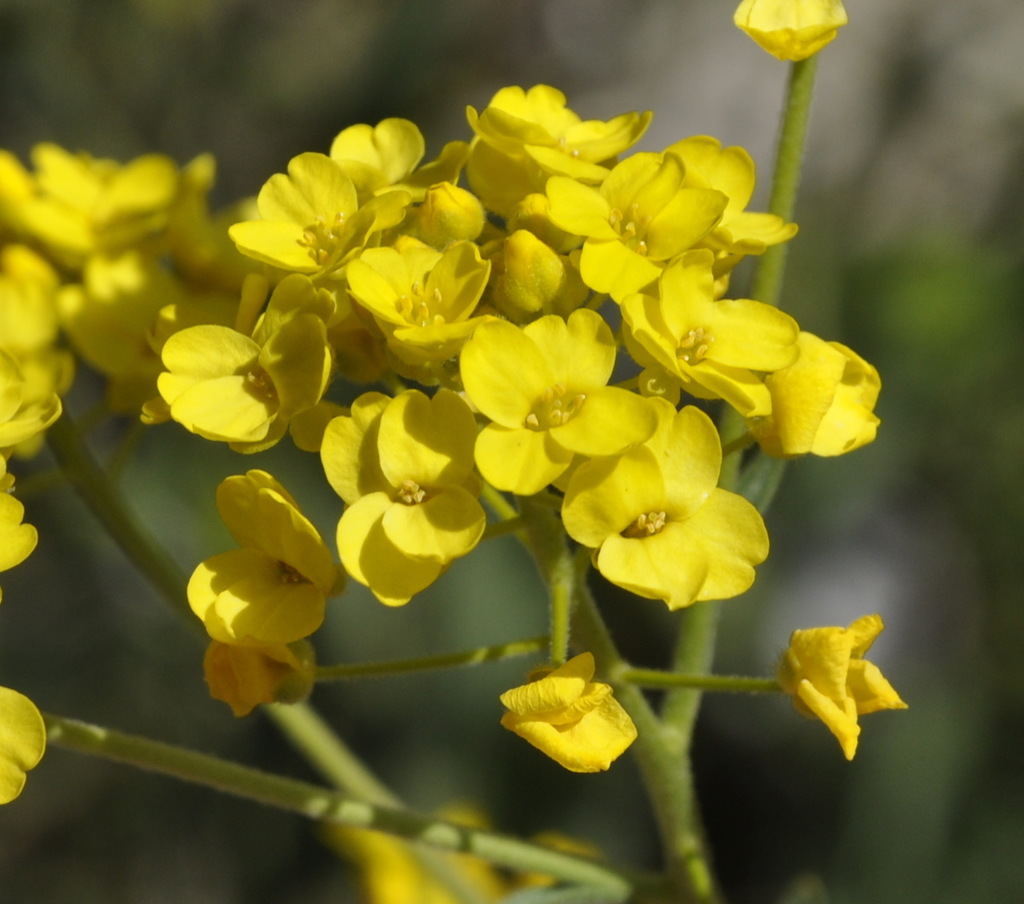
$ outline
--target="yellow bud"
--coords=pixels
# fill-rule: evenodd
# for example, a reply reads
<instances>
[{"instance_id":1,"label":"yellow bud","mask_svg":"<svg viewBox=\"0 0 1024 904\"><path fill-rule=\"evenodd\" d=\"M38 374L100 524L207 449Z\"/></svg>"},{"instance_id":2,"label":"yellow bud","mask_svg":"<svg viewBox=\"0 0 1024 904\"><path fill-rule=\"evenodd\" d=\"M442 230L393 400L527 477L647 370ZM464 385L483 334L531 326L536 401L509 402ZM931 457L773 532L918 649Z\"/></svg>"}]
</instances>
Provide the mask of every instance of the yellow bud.
<instances>
[{"instance_id":1,"label":"yellow bud","mask_svg":"<svg viewBox=\"0 0 1024 904\"><path fill-rule=\"evenodd\" d=\"M810 57L834 39L838 28L848 23L847 14L840 0L742 0L734 15L734 23L765 50L781 60L799 61Z\"/></svg>"},{"instance_id":2,"label":"yellow bud","mask_svg":"<svg viewBox=\"0 0 1024 904\"><path fill-rule=\"evenodd\" d=\"M496 273L492 298L499 310L515 322L526 322L543 314L556 313L565 316L583 303L588 291L569 262L529 231L521 228L508 237L495 261Z\"/></svg>"},{"instance_id":3,"label":"yellow bud","mask_svg":"<svg viewBox=\"0 0 1024 904\"><path fill-rule=\"evenodd\" d=\"M417 236L427 245L442 250L452 243L461 240L474 241L480 234L485 224L485 213L480 201L471 193L449 182L443 182L430 187L427 191L422 204L416 210L416 216L413 228Z\"/></svg>"}]
</instances>

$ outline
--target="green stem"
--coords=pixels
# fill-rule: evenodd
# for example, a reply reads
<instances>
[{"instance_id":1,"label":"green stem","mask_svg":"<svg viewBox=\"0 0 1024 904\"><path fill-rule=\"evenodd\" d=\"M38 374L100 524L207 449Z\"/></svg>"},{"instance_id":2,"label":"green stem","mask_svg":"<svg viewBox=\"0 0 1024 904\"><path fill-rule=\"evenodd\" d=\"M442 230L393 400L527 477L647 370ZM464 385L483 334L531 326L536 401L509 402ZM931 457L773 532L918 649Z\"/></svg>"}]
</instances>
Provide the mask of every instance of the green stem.
<instances>
[{"instance_id":1,"label":"green stem","mask_svg":"<svg viewBox=\"0 0 1024 904\"><path fill-rule=\"evenodd\" d=\"M182 615L189 624L205 637L200 624L188 607L186 594L187 578L123 502L117 488L95 461L73 419L66 412L47 432L48 442L62 470L91 510L126 555L159 592L168 604ZM354 794L365 795L371 801L392 803L396 799L345 746L336 735L307 705L299 704L292 707L263 707L266 712L299 751L334 784ZM446 876L444 866L427 862L427 866L465 904L477 901L479 895L460 887L461 879Z\"/></svg>"},{"instance_id":2,"label":"green stem","mask_svg":"<svg viewBox=\"0 0 1024 904\"><path fill-rule=\"evenodd\" d=\"M740 693L782 693L782 688L775 679L737 676L682 674L657 670L631 667L623 669L617 673L617 679L640 687L655 688L691 688L703 691Z\"/></svg>"},{"instance_id":3,"label":"green stem","mask_svg":"<svg viewBox=\"0 0 1024 904\"><path fill-rule=\"evenodd\" d=\"M793 63L790 70L786 101L778 144L768 211L789 222L793 216L800 179L817 59L816 55L805 60ZM770 248L761 256L752 282L751 297L772 305L778 304L788 250L788 242Z\"/></svg>"},{"instance_id":4,"label":"green stem","mask_svg":"<svg viewBox=\"0 0 1024 904\"><path fill-rule=\"evenodd\" d=\"M579 597L575 609L574 628L586 648L593 652L601 670L614 685L616 698L632 718L638 733L632 749L642 774L659 829L667 875L676 893L678 903L720 904L720 898L701 830L695 820L693 779L684 739L675 728L660 721L640 689L616 678L628 667L618 652L585 582L581 580L577 583Z\"/></svg>"},{"instance_id":5,"label":"green stem","mask_svg":"<svg viewBox=\"0 0 1024 904\"><path fill-rule=\"evenodd\" d=\"M321 666L316 669L316 681L340 680L391 675L419 671L457 667L499 660L533 653L545 648L551 640L547 634L533 638L463 651L415 658L345 665Z\"/></svg>"},{"instance_id":6,"label":"green stem","mask_svg":"<svg viewBox=\"0 0 1024 904\"><path fill-rule=\"evenodd\" d=\"M480 541L481 542L521 531L525 528L525 523L521 517L516 516L503 520L487 524Z\"/></svg>"},{"instance_id":7,"label":"green stem","mask_svg":"<svg viewBox=\"0 0 1024 904\"><path fill-rule=\"evenodd\" d=\"M189 624L199 629L199 624L190 611L186 596L187 579L184 573L157 542L145 526L123 502L120 493L110 478L98 465L88 448L80 431L66 409L63 414L47 431L47 442L62 470L77 492L116 543L171 607L187 618Z\"/></svg>"},{"instance_id":8,"label":"green stem","mask_svg":"<svg viewBox=\"0 0 1024 904\"><path fill-rule=\"evenodd\" d=\"M519 497L520 507L527 526L527 535L532 553L549 590L550 602L550 661L552 665L558 666L566 662L568 657L572 609L576 597L577 573L560 521L554 511L542 501L535 501L529 497Z\"/></svg>"},{"instance_id":9,"label":"green stem","mask_svg":"<svg viewBox=\"0 0 1024 904\"><path fill-rule=\"evenodd\" d=\"M396 808L368 802L312 784L274 775L198 752L45 713L49 744L108 759L198 784L315 819L356 828L373 829L442 850L469 853L510 869L541 872L567 882L577 883L624 901L633 889L633 881L621 872L583 858L516 839Z\"/></svg>"}]
</instances>

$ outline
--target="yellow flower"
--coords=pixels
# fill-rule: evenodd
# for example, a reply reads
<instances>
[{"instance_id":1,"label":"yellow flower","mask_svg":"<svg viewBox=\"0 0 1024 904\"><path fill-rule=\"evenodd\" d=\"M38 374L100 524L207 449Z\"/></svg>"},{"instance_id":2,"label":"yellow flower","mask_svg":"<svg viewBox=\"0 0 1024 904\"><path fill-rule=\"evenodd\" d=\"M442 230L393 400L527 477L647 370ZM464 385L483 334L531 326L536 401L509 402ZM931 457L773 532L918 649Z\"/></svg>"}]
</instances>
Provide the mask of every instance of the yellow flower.
<instances>
[{"instance_id":1,"label":"yellow flower","mask_svg":"<svg viewBox=\"0 0 1024 904\"><path fill-rule=\"evenodd\" d=\"M448 873L456 877L463 893L455 892L438 877L437 871L424 862L415 844L380 831L351 828L325 822L319 828L319 836L328 846L353 864L358 872L362 904L459 904L466 899L465 890L473 890L472 899L484 902L504 901L512 888L512 881L504 871L482 859L471 855L439 851L433 852L432 861L443 865ZM486 821L480 814L464 806L443 808L437 815L447 821L474 828L487 828Z\"/></svg>"},{"instance_id":2,"label":"yellow flower","mask_svg":"<svg viewBox=\"0 0 1024 904\"><path fill-rule=\"evenodd\" d=\"M579 466L569 479L561 513L566 530L577 542L594 549L594 564L606 579L644 598L664 600L670 609L685 607L697 601L729 598L744 592L754 581L754 567L766 558L769 538L760 515L746 499L716 487L722 459L719 435L709 417L692 405L678 412L666 400L654 398L647 401L658 412L659 428L649 441L619 456L594 459Z\"/></svg>"},{"instance_id":3,"label":"yellow flower","mask_svg":"<svg viewBox=\"0 0 1024 904\"><path fill-rule=\"evenodd\" d=\"M527 496L538 492L566 471L575 454L590 456L616 455L651 436L656 426L656 416L645 400L635 393L606 385L614 367L616 346L610 328L596 312L579 308L566 320L554 315L545 316L521 329L505 321L482 324L462 351L461 372L466 393L479 410L493 421L480 432L475 451L476 463L485 479L497 488Z\"/></svg>"},{"instance_id":4,"label":"yellow flower","mask_svg":"<svg viewBox=\"0 0 1024 904\"><path fill-rule=\"evenodd\" d=\"M389 348L400 360L412 365L444 361L456 355L481 319L472 315L485 288L491 265L481 259L478 246L471 242L456 242L442 252L416 242L397 250L393 248L370 248L349 264L347 271L350 294L372 314L386 336Z\"/></svg>"},{"instance_id":5,"label":"yellow flower","mask_svg":"<svg viewBox=\"0 0 1024 904\"><path fill-rule=\"evenodd\" d=\"M343 578L318 530L301 513L296 502L270 474L257 470L224 479L217 489L217 507L229 531L242 548L210 557L196 568L187 586L188 600L192 611L203 621L210 637L223 643L256 646L279 646L307 637L319 628L324 616L326 597L340 591Z\"/></svg>"},{"instance_id":6,"label":"yellow flower","mask_svg":"<svg viewBox=\"0 0 1024 904\"><path fill-rule=\"evenodd\" d=\"M374 126L359 124L346 128L333 139L329 156L340 164L356 186L360 204L393 188L407 191L415 201L422 201L429 187L439 183L456 181L468 155L469 145L463 141L453 141L445 145L438 158L416 169L425 152L425 143L419 128L409 120L389 117Z\"/></svg>"},{"instance_id":7,"label":"yellow flower","mask_svg":"<svg viewBox=\"0 0 1024 904\"><path fill-rule=\"evenodd\" d=\"M25 560L34 549L37 543L37 531L33 526L22 523L24 508L21 502L2 488L6 474L6 462L0 456L0 572L13 568ZM2 588L0 588L0 601L2 601Z\"/></svg>"},{"instance_id":8,"label":"yellow flower","mask_svg":"<svg viewBox=\"0 0 1024 904\"><path fill-rule=\"evenodd\" d=\"M35 705L25 696L9 688L0 687L0 804L8 803L18 797L24 787L27 772L36 766L43 756L46 743L46 731L42 717Z\"/></svg>"},{"instance_id":9,"label":"yellow flower","mask_svg":"<svg viewBox=\"0 0 1024 904\"><path fill-rule=\"evenodd\" d=\"M161 356L166 372L160 373L156 383L162 399L170 406L170 416L190 431L211 440L228 442L235 451L253 453L274 445L286 433L291 417L318 404L330 380L332 357L323 316L329 313L326 301L306 276L292 274L276 286L266 313L258 321L251 337L224 325L211 324L188 327L171 335L163 345Z\"/></svg>"},{"instance_id":10,"label":"yellow flower","mask_svg":"<svg viewBox=\"0 0 1024 904\"><path fill-rule=\"evenodd\" d=\"M252 258L282 269L318 277L339 278L346 263L378 233L401 222L411 198L405 191L388 191L369 200L360 207L356 187L340 162L325 155L309 152L297 156L289 162L287 174L275 174L264 184L256 200L261 219L237 223L228 230L239 251Z\"/></svg>"},{"instance_id":11,"label":"yellow flower","mask_svg":"<svg viewBox=\"0 0 1024 904\"><path fill-rule=\"evenodd\" d=\"M546 186L551 220L557 227L585 238L580 259L580 272L584 282L596 291L609 294L618 301L653 284L669 261L698 244L720 220L729 200L716 189L688 187L684 180L686 169L682 156L670 153L636 153L617 165L598 188L563 176L551 177Z\"/></svg>"},{"instance_id":12,"label":"yellow flower","mask_svg":"<svg viewBox=\"0 0 1024 904\"><path fill-rule=\"evenodd\" d=\"M353 403L350 416L332 419L325 432L320 452L328 482L347 504L337 528L337 549L349 575L366 586L387 606L405 605L413 595L433 583L454 559L464 556L474 548L484 531L486 516L478 500L479 480L473 471L473 446L477 427L468 405L453 391L441 389L432 399L417 390L405 391L392 400L379 393L365 393Z\"/></svg>"},{"instance_id":13,"label":"yellow flower","mask_svg":"<svg viewBox=\"0 0 1024 904\"><path fill-rule=\"evenodd\" d=\"M766 376L765 383L771 397L771 414L765 417L753 417L747 421L751 432L766 453L778 457L791 457L810 453L821 456L836 456L856 449L874 440L880 420L873 412L880 390L880 379L876 369L846 346L836 342L827 342L803 330L798 338L799 357L790 365Z\"/></svg>"},{"instance_id":14,"label":"yellow flower","mask_svg":"<svg viewBox=\"0 0 1024 904\"><path fill-rule=\"evenodd\" d=\"M685 185L715 189L724 193L729 200L720 221L702 241L701 245L734 258L728 262L733 265L745 254L760 254L768 247L788 240L797 233L797 225L772 214L746 211L755 187L755 164L747 151L737 146L723 147L717 139L707 136L694 136L671 145L665 150L681 156L686 166Z\"/></svg>"},{"instance_id":15,"label":"yellow flower","mask_svg":"<svg viewBox=\"0 0 1024 904\"><path fill-rule=\"evenodd\" d=\"M315 682L315 659L312 646L305 640L286 645L262 646L242 646L212 641L206 651L203 664L205 678L212 698L229 703L236 718L245 716L258 705L274 702L293 703L306 699Z\"/></svg>"},{"instance_id":16,"label":"yellow flower","mask_svg":"<svg viewBox=\"0 0 1024 904\"><path fill-rule=\"evenodd\" d=\"M631 744L638 733L628 714L613 697L611 685L592 681L596 664L592 654L585 651L556 669L543 669L531 676L530 682L501 694L501 701L508 711L502 716L501 724L529 742L570 771L587 773L606 770Z\"/></svg>"},{"instance_id":17,"label":"yellow flower","mask_svg":"<svg viewBox=\"0 0 1024 904\"><path fill-rule=\"evenodd\" d=\"M877 667L862 658L885 626L878 614L860 617L847 628L823 627L794 631L778 668L778 680L787 693L793 695L794 705L804 715L821 719L838 740L847 759L852 760L856 752L860 731L857 716L887 709L908 708Z\"/></svg>"},{"instance_id":18,"label":"yellow flower","mask_svg":"<svg viewBox=\"0 0 1024 904\"><path fill-rule=\"evenodd\" d=\"M548 177L562 174L589 184L597 184L605 179L616 156L638 141L651 121L651 113L626 113L607 121L584 121L566 105L565 94L549 86L537 85L527 90L517 86L507 87L497 92L482 113L467 107L467 118L477 137L471 148L467 171L471 186L487 207L504 216L528 193L543 191Z\"/></svg>"},{"instance_id":19,"label":"yellow flower","mask_svg":"<svg viewBox=\"0 0 1024 904\"><path fill-rule=\"evenodd\" d=\"M766 51L782 60L799 61L811 56L833 40L839 27L847 24L848 18L841 0L742 0L734 15L734 22Z\"/></svg>"},{"instance_id":20,"label":"yellow flower","mask_svg":"<svg viewBox=\"0 0 1024 904\"><path fill-rule=\"evenodd\" d=\"M62 261L78 268L92 252L113 253L150 243L159 237L165 227L179 188L179 171L171 159L157 154L144 155L122 165L112 160L95 159L86 154L73 154L53 144L43 143L32 148L32 158L36 168L37 195L24 201L20 212L21 226Z\"/></svg>"},{"instance_id":21,"label":"yellow flower","mask_svg":"<svg viewBox=\"0 0 1024 904\"><path fill-rule=\"evenodd\" d=\"M656 294L631 294L621 301L627 347L638 364L664 370L693 395L702 398L722 398L745 415L766 415L770 409L770 396L758 372L778 370L795 360L799 327L793 318L770 305L747 299L714 299L713 253L707 250L697 250L685 253L662 272Z\"/></svg>"},{"instance_id":22,"label":"yellow flower","mask_svg":"<svg viewBox=\"0 0 1024 904\"><path fill-rule=\"evenodd\" d=\"M33 440L55 421L61 415L62 407L59 397L51 390L41 397L35 397L19 363L11 354L0 348L0 450L8 450L13 447Z\"/></svg>"}]
</instances>

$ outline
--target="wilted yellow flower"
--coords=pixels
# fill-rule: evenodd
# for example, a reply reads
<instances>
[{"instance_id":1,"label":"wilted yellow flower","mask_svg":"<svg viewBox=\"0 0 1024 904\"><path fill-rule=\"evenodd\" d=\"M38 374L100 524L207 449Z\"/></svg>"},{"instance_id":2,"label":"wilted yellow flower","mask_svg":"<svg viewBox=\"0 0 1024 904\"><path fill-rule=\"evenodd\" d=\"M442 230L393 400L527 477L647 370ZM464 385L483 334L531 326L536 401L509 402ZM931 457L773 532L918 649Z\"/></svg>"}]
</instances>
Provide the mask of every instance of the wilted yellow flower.
<instances>
[{"instance_id":1,"label":"wilted yellow flower","mask_svg":"<svg viewBox=\"0 0 1024 904\"><path fill-rule=\"evenodd\" d=\"M876 614L860 617L847 628L823 627L794 631L779 666L778 679L785 691L793 696L795 708L804 715L821 719L838 740L847 759L852 760L856 752L860 730L856 717L885 709L902 709L907 707L877 667L862 658L884 627L881 617Z\"/></svg>"},{"instance_id":2,"label":"wilted yellow flower","mask_svg":"<svg viewBox=\"0 0 1024 904\"><path fill-rule=\"evenodd\" d=\"M274 702L293 703L306 699L315 682L315 658L312 645L304 640L285 645L261 646L243 646L212 641L206 651L203 664L205 678L212 698L229 703L236 718L245 716L258 705Z\"/></svg>"},{"instance_id":3,"label":"wilted yellow flower","mask_svg":"<svg viewBox=\"0 0 1024 904\"><path fill-rule=\"evenodd\" d=\"M847 24L848 18L841 0L742 0L734 15L734 22L765 50L781 60L799 61L811 56L833 40L839 27Z\"/></svg>"},{"instance_id":4,"label":"wilted yellow flower","mask_svg":"<svg viewBox=\"0 0 1024 904\"><path fill-rule=\"evenodd\" d=\"M594 772L606 770L631 744L638 734L628 714L614 698L610 684L592 681L596 663L591 653L583 652L556 669L544 669L534 673L528 683L505 692L500 699L508 711L502 716L501 724L529 742L567 769L574 772Z\"/></svg>"},{"instance_id":5,"label":"wilted yellow flower","mask_svg":"<svg viewBox=\"0 0 1024 904\"><path fill-rule=\"evenodd\" d=\"M18 797L24 786L27 772L36 766L45 752L46 732L42 717L35 705L25 696L9 688L0 687L0 804L8 803Z\"/></svg>"},{"instance_id":6,"label":"wilted yellow flower","mask_svg":"<svg viewBox=\"0 0 1024 904\"><path fill-rule=\"evenodd\" d=\"M850 349L838 342L827 342L808 332L801 331L797 340L799 355L792 364L766 376L765 383L771 397L771 412L769 416L748 418L749 430L767 454L779 457L791 457L810 453L821 456L836 456L856 449L874 440L880 420L873 412L880 390L880 378L876 369Z\"/></svg>"}]
</instances>

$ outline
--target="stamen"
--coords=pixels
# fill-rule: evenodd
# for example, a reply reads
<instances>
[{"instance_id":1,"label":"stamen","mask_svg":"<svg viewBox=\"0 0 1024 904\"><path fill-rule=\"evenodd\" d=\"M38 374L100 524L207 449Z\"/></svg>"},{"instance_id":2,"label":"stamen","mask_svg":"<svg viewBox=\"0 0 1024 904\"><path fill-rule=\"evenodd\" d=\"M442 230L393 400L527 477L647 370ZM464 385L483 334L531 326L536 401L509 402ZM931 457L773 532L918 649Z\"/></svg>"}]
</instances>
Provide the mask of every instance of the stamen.
<instances>
[{"instance_id":1,"label":"stamen","mask_svg":"<svg viewBox=\"0 0 1024 904\"><path fill-rule=\"evenodd\" d=\"M642 513L620 534L624 537L641 539L657 534L664 528L667 522L666 511Z\"/></svg>"}]
</instances>

